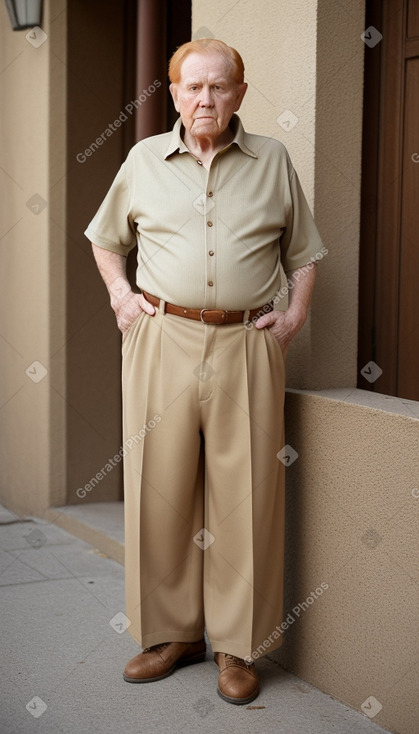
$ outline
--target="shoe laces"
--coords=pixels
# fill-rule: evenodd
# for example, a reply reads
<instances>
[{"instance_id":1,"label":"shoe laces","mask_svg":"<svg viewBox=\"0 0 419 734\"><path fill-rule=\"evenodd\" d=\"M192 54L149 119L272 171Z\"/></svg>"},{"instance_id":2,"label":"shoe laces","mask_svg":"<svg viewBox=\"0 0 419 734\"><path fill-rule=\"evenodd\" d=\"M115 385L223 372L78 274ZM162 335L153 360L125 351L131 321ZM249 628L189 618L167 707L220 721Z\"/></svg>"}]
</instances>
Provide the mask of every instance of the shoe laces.
<instances>
[{"instance_id":1,"label":"shoe laces","mask_svg":"<svg viewBox=\"0 0 419 734\"><path fill-rule=\"evenodd\" d=\"M165 642L167 643L160 643L153 646L147 647L142 650L143 654L151 651L162 652L170 643Z\"/></svg>"},{"instance_id":2,"label":"shoe laces","mask_svg":"<svg viewBox=\"0 0 419 734\"><path fill-rule=\"evenodd\" d=\"M225 657L225 661L226 667L233 665L235 665L244 668L245 670L249 670L249 669L253 664L254 663L249 663L243 659L240 658L230 654L226 654Z\"/></svg>"}]
</instances>

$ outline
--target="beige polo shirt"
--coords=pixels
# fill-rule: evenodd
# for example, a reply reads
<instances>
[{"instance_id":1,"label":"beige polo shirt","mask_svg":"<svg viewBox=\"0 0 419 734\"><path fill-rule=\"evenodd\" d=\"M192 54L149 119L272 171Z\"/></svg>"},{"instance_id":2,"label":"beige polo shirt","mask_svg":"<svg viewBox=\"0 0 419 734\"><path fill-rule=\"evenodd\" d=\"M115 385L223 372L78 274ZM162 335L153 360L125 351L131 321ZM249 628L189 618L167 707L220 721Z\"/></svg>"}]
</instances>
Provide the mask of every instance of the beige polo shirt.
<instances>
[{"instance_id":1,"label":"beige polo shirt","mask_svg":"<svg viewBox=\"0 0 419 734\"><path fill-rule=\"evenodd\" d=\"M139 288L175 304L192 308L252 309L267 303L281 287L281 263L285 272L304 266L321 251L322 244L300 184L284 145L275 139L246 133L238 116L233 114L234 141L214 157L209 171L190 154L181 137L180 117L171 132L144 139L132 148L116 176L101 206L84 233L96 245L125 256L138 244L138 264L136 278Z\"/></svg>"}]
</instances>

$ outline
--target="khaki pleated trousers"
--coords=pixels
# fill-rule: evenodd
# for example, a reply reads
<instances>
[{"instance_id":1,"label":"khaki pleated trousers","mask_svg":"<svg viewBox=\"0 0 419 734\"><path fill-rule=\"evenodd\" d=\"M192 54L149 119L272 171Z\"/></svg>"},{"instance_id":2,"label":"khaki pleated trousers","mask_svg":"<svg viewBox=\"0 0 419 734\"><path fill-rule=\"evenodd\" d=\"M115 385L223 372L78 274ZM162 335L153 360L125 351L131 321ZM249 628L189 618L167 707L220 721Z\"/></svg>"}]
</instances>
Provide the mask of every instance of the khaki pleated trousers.
<instances>
[{"instance_id":1,"label":"khaki pleated trousers","mask_svg":"<svg viewBox=\"0 0 419 734\"><path fill-rule=\"evenodd\" d=\"M281 349L270 331L247 328L242 324L214 326L163 313L163 302L153 318L143 312L123 336L123 430L126 453L124 460L126 607L130 633L143 648L165 641L194 641L200 639L206 629L213 651L226 652L244 658L251 655L282 621L283 593L284 500L284 467L277 454L284 444L283 417L285 370ZM270 652L281 644L281 635L265 649Z\"/></svg>"}]
</instances>

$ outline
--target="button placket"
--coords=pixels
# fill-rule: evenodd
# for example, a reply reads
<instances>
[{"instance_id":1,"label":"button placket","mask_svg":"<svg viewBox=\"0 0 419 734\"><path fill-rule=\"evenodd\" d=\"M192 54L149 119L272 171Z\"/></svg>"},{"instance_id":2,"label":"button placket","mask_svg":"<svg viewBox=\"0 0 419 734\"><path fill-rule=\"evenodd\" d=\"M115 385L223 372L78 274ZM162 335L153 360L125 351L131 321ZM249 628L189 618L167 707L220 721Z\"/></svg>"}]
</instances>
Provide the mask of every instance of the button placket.
<instances>
[{"instance_id":1,"label":"button placket","mask_svg":"<svg viewBox=\"0 0 419 734\"><path fill-rule=\"evenodd\" d=\"M215 255L216 249L215 245L216 231L215 206L213 186L211 182L211 170L210 173L205 194L206 198L206 224L205 228L206 242L206 306L211 307L215 307L216 303L216 290Z\"/></svg>"}]
</instances>

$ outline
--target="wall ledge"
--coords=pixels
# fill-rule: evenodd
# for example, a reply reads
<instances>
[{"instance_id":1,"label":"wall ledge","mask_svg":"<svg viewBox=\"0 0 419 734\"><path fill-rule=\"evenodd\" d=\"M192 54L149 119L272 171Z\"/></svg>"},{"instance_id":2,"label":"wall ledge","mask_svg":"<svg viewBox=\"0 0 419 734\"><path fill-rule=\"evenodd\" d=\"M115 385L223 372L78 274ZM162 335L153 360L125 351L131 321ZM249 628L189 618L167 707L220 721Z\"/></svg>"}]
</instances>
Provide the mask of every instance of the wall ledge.
<instances>
[{"instance_id":1,"label":"wall ledge","mask_svg":"<svg viewBox=\"0 0 419 734\"><path fill-rule=\"evenodd\" d=\"M311 396L338 402L344 402L352 405L356 405L370 410L396 414L401 417L419 420L419 402L406 399L373 392L356 388L349 387L345 388L334 388L318 390L302 390L290 388L285 389L287 394L297 394L307 396Z\"/></svg>"}]
</instances>

